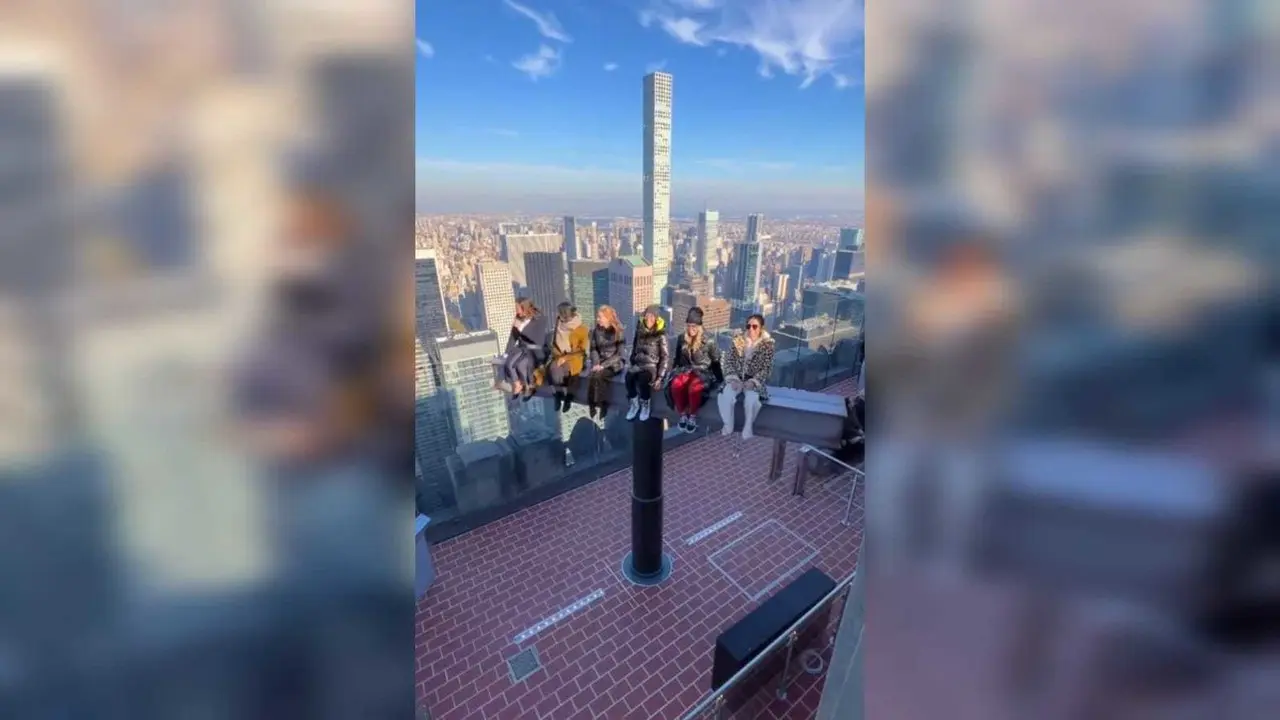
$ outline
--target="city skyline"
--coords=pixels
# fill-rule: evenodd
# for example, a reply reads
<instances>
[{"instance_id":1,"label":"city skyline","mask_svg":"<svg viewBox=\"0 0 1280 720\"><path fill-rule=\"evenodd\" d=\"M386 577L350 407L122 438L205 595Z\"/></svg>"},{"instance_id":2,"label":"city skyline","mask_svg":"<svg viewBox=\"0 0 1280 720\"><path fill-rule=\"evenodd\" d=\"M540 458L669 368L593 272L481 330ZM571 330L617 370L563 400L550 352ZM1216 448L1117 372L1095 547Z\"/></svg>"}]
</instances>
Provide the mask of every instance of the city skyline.
<instances>
[{"instance_id":1,"label":"city skyline","mask_svg":"<svg viewBox=\"0 0 1280 720\"><path fill-rule=\"evenodd\" d=\"M714 2L655 2L635 7L550 0L524 4L508 0L478 0L474 3L419 4L417 16L417 210L422 213L555 213L581 216L641 213L642 142L640 80L658 68L675 76L670 212L692 216L707 205L731 216L759 211L773 217L861 212L863 179L862 0L807 0L781 5L771 0L748 0L728 6Z\"/></svg>"}]
</instances>

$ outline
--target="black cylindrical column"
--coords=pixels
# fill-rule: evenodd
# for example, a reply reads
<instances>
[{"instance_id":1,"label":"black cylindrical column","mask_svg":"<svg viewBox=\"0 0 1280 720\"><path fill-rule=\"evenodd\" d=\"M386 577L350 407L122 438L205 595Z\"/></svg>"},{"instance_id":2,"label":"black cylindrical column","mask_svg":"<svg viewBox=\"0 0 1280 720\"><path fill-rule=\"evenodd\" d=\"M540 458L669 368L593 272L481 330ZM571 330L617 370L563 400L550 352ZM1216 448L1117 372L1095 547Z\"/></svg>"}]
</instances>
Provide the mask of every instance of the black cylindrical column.
<instances>
[{"instance_id":1,"label":"black cylindrical column","mask_svg":"<svg viewBox=\"0 0 1280 720\"><path fill-rule=\"evenodd\" d=\"M624 563L624 572L635 583L654 584L666 578L670 570L670 561L663 554L663 530L662 461L663 425L660 419L655 418L645 422L634 422L633 427L632 549Z\"/></svg>"}]
</instances>

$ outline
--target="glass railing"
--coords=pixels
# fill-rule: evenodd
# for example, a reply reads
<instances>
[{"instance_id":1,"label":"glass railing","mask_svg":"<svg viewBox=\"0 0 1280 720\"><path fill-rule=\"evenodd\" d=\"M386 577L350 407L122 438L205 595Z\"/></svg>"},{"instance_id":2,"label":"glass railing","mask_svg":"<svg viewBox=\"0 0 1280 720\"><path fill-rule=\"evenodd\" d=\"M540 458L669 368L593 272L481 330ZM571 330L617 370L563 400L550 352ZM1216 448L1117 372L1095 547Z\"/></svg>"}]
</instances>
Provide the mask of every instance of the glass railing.
<instances>
[{"instance_id":1,"label":"glass railing","mask_svg":"<svg viewBox=\"0 0 1280 720\"><path fill-rule=\"evenodd\" d=\"M632 456L630 424L623 418L627 407L612 407L605 419L590 418L582 397L565 412L557 409L553 398L536 396L526 401L509 399L501 390L471 384L464 400L471 421L478 425L481 414L488 429L477 442L435 444L430 457L419 456L418 511L431 518L429 539L438 542L628 467ZM819 391L855 376L861 355L862 303L843 299L816 307L796 302L796 312L776 319L771 332L777 344L770 386ZM692 434L670 426L664 435L672 448L707 435L706 427ZM435 427L449 423L437 417L428 427L419 427L419 435L439 431L458 438L457 428ZM725 329L712 333L721 349L727 352L735 329Z\"/></svg>"},{"instance_id":2,"label":"glass railing","mask_svg":"<svg viewBox=\"0 0 1280 720\"><path fill-rule=\"evenodd\" d=\"M786 699L789 685L802 673L818 670L827 663L841 627L843 616L856 575L856 571L837 583L835 587L722 685L704 698L682 716L681 720L723 720L747 707L764 704L773 698ZM804 642L804 637L816 635L819 640L816 647ZM780 657L782 661L780 670L773 669Z\"/></svg>"}]
</instances>

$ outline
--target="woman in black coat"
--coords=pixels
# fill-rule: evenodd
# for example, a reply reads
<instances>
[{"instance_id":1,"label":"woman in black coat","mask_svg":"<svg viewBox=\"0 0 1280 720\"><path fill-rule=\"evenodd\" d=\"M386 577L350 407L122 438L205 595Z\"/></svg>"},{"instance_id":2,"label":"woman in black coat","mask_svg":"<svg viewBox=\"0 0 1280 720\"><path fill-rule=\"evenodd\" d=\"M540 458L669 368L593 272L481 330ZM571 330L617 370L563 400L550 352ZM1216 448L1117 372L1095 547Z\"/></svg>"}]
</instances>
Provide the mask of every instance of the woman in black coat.
<instances>
[{"instance_id":1,"label":"woman in black coat","mask_svg":"<svg viewBox=\"0 0 1280 720\"><path fill-rule=\"evenodd\" d=\"M630 403L626 419L648 421L652 391L662 387L670 362L669 347L665 332L666 324L657 305L651 305L644 312L637 325L633 342L629 369L626 376L627 393Z\"/></svg>"},{"instance_id":2,"label":"woman in black coat","mask_svg":"<svg viewBox=\"0 0 1280 720\"><path fill-rule=\"evenodd\" d=\"M516 305L516 315L511 327L503 364L504 376L510 384L513 395L518 395L527 401L537 389L533 371L546 360L548 327L545 318L529 298L521 298Z\"/></svg>"},{"instance_id":3,"label":"woman in black coat","mask_svg":"<svg viewBox=\"0 0 1280 720\"><path fill-rule=\"evenodd\" d=\"M596 310L596 323L590 334L588 379L588 401L590 417L604 419L609 410L609 386L615 376L623 371L625 364L624 350L625 342L625 329L613 308L608 305L603 305Z\"/></svg>"}]
</instances>

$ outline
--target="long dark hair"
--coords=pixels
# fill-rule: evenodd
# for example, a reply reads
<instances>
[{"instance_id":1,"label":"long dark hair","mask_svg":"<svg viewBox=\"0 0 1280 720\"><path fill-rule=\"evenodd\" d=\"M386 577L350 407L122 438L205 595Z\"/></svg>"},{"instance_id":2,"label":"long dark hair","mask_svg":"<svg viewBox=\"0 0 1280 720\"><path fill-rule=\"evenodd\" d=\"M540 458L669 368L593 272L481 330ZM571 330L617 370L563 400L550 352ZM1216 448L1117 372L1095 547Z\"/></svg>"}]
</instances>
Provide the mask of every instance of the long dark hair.
<instances>
[{"instance_id":1,"label":"long dark hair","mask_svg":"<svg viewBox=\"0 0 1280 720\"><path fill-rule=\"evenodd\" d=\"M559 320L566 321L577 315L577 309L570 302L561 302L557 308L557 315Z\"/></svg>"}]
</instances>

